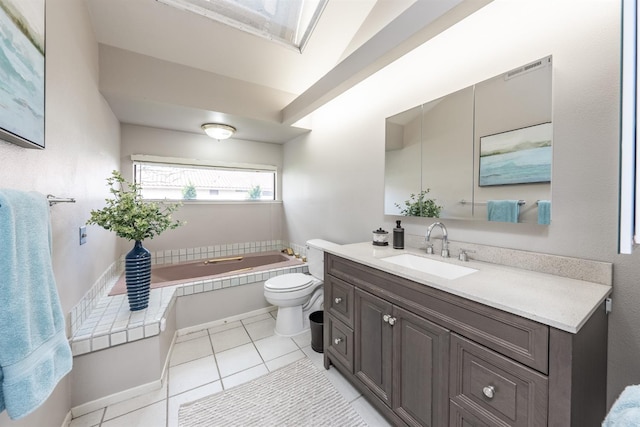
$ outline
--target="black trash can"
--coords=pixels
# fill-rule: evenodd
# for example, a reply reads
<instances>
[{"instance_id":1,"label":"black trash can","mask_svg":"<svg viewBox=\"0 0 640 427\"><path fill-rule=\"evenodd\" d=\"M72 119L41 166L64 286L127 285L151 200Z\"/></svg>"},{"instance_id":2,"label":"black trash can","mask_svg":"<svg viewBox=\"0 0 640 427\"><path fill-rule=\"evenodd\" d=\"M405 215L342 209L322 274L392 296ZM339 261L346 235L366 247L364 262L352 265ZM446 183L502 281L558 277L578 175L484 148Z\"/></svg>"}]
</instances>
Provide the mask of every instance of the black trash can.
<instances>
[{"instance_id":1,"label":"black trash can","mask_svg":"<svg viewBox=\"0 0 640 427\"><path fill-rule=\"evenodd\" d=\"M323 311L315 311L309 315L311 334L311 346L314 351L321 353L323 353Z\"/></svg>"}]
</instances>

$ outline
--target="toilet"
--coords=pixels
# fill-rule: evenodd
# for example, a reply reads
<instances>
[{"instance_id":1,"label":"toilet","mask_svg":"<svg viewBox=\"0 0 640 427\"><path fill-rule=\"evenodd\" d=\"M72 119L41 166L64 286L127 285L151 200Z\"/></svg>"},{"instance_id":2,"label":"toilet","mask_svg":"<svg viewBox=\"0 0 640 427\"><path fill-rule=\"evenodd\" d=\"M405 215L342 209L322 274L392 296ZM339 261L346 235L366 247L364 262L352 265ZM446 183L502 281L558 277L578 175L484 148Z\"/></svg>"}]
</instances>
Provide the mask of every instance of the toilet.
<instances>
[{"instance_id":1,"label":"toilet","mask_svg":"<svg viewBox=\"0 0 640 427\"><path fill-rule=\"evenodd\" d=\"M267 280L264 284L264 296L269 303L278 307L275 334L286 337L297 335L309 329L309 314L314 311L321 310L323 306L324 253L322 249L323 243L330 243L319 239L314 239L306 242L307 259L309 274L297 273L284 274Z\"/></svg>"}]
</instances>

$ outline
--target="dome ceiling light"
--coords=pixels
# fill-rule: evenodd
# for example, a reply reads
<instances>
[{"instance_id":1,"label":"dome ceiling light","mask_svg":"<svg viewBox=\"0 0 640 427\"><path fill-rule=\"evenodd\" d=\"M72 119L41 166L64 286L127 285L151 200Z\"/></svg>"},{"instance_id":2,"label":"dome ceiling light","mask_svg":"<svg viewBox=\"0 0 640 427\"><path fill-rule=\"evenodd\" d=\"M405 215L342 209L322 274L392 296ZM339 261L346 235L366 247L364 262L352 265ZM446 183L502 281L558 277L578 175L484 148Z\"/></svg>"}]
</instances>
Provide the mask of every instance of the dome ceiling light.
<instances>
[{"instance_id":1,"label":"dome ceiling light","mask_svg":"<svg viewBox=\"0 0 640 427\"><path fill-rule=\"evenodd\" d=\"M229 125L216 123L204 123L201 127L204 132L210 137L219 140L227 139L233 135L236 131L235 127Z\"/></svg>"}]
</instances>

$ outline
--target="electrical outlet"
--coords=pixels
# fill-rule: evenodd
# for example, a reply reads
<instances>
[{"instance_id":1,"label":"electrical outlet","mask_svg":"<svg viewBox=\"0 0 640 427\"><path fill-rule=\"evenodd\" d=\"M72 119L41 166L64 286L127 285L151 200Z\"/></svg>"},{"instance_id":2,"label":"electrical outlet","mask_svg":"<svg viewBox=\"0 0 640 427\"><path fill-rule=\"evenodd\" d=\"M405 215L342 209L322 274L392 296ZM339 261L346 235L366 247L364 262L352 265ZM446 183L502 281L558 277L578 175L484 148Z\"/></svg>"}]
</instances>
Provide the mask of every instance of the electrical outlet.
<instances>
[{"instance_id":1,"label":"electrical outlet","mask_svg":"<svg viewBox=\"0 0 640 427\"><path fill-rule=\"evenodd\" d=\"M86 243L87 234L86 233L86 226L83 226L79 228L79 244L82 245Z\"/></svg>"}]
</instances>

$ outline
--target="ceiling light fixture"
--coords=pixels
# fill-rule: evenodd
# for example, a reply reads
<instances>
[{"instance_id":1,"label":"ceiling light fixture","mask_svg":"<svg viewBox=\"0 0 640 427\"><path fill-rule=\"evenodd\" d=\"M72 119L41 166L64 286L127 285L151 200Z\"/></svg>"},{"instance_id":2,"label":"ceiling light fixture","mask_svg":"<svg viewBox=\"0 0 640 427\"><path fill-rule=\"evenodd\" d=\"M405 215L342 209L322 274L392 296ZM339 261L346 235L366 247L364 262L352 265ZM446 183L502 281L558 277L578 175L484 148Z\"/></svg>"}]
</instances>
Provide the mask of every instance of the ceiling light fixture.
<instances>
[{"instance_id":1,"label":"ceiling light fixture","mask_svg":"<svg viewBox=\"0 0 640 427\"><path fill-rule=\"evenodd\" d=\"M229 125L214 123L206 123L201 126L203 130L209 137L220 140L227 139L233 135L236 131L235 127Z\"/></svg>"}]
</instances>

